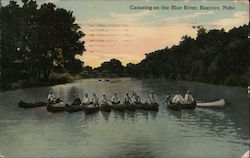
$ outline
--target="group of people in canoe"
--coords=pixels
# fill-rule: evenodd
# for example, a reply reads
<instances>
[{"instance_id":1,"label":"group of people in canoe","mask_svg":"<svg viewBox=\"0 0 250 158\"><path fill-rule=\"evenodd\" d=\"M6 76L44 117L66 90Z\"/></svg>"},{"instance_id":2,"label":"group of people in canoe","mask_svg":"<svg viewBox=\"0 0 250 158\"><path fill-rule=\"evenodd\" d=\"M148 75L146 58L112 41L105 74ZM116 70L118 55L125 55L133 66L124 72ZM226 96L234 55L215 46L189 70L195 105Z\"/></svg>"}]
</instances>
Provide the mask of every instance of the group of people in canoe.
<instances>
[{"instance_id":1,"label":"group of people in canoe","mask_svg":"<svg viewBox=\"0 0 250 158\"><path fill-rule=\"evenodd\" d=\"M172 95L169 93L166 98L166 101L176 104L180 103L181 104L188 102L193 102L195 101L193 97L190 92L191 91L186 91L186 93L184 97L183 99L183 97L178 90L175 95Z\"/></svg>"},{"instance_id":2,"label":"group of people in canoe","mask_svg":"<svg viewBox=\"0 0 250 158\"><path fill-rule=\"evenodd\" d=\"M100 100L94 92L91 98L90 98L88 94L89 93L86 93L82 100L77 94L74 94L74 99L72 105L79 105L84 104L82 105L87 105L91 104L95 106L102 105L106 105L110 104L114 105L123 104L140 104L141 102L141 97L135 92L133 92L130 98L129 92L128 94L127 92L125 96L121 101L118 97L117 93L114 93L112 97L109 100L105 94L102 95ZM50 104L54 104L62 101L61 100L61 99L56 97L51 90L50 92L49 90L48 99L48 103ZM156 99L155 95L153 91L151 91L147 101L146 103L148 104L152 104L156 103Z\"/></svg>"},{"instance_id":3,"label":"group of people in canoe","mask_svg":"<svg viewBox=\"0 0 250 158\"><path fill-rule=\"evenodd\" d=\"M195 109L196 105L196 103L193 97L190 92L191 91L187 91L184 97L183 99L183 97L178 90L175 95L172 95L169 93L166 98L165 103L167 104L168 108L178 111L180 111L182 109Z\"/></svg>"}]
</instances>

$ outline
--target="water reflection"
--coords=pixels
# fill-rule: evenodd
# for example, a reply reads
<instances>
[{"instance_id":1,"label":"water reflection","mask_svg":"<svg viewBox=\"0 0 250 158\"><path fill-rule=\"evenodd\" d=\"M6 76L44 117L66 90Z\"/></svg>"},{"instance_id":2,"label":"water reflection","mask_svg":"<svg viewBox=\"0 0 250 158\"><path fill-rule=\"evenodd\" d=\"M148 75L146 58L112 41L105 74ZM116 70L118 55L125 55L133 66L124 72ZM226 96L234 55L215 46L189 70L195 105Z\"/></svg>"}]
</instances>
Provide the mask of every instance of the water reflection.
<instances>
[{"instance_id":1,"label":"water reflection","mask_svg":"<svg viewBox=\"0 0 250 158\"><path fill-rule=\"evenodd\" d=\"M101 113L105 120L108 121L111 113L109 112L107 112L101 111Z\"/></svg>"},{"instance_id":2,"label":"water reflection","mask_svg":"<svg viewBox=\"0 0 250 158\"><path fill-rule=\"evenodd\" d=\"M50 87L26 89L2 93L0 93L0 155L5 155L8 157L25 157L29 158L34 157L48 158L53 157L141 157L155 157L159 158L172 157L192 157L207 158L207 155L212 158L229 158L238 157L248 149L250 145L245 141L249 139L249 109L247 96L243 93L246 91L240 88L209 85L200 83L188 82L178 82L163 80L136 80L125 78L120 79L112 79L111 82L101 82L95 79L81 80L74 83ZM81 98L86 93L90 93L95 92L99 97L104 93L110 98L115 91L121 99L126 92L136 91L141 97L144 102L146 100L150 90L155 90L158 103L162 103L167 92L175 92L175 90L179 90L183 92L187 89L191 91L197 100L208 100L220 97L224 98L231 104L227 104L225 109L214 110L198 108L194 110L172 111L162 104L158 112L139 110L132 112L128 111L124 112L112 111L111 113L103 112L98 112L93 114L87 115L82 111L74 113L67 113L51 114L47 112L46 108L26 109L21 109L17 107L17 103L21 100L30 101L45 101L50 88L67 103L72 102L74 92L78 93Z\"/></svg>"}]
</instances>

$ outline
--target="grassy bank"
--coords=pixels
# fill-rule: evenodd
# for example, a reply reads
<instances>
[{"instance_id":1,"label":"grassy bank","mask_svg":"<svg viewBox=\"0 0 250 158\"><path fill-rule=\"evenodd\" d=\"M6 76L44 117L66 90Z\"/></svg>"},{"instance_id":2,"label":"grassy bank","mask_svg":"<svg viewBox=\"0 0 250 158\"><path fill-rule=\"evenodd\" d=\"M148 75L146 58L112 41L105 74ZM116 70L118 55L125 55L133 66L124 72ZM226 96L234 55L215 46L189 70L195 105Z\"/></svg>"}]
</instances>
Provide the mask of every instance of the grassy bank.
<instances>
[{"instance_id":1,"label":"grassy bank","mask_svg":"<svg viewBox=\"0 0 250 158\"><path fill-rule=\"evenodd\" d=\"M30 79L26 80L22 79L11 82L5 81L5 83L1 83L1 90L5 91L9 90L13 90L21 88L39 87L46 86L50 86L60 84L69 83L75 80L80 79L81 79L81 76L79 75L72 75L68 73L55 73L51 74L48 81L40 80Z\"/></svg>"},{"instance_id":2,"label":"grassy bank","mask_svg":"<svg viewBox=\"0 0 250 158\"><path fill-rule=\"evenodd\" d=\"M75 75L74 75L67 73L52 73L50 76L48 81L31 79L25 80L23 79L17 80L13 82L6 81L3 83L1 83L1 90L4 91L13 90L23 88L39 87L50 86L61 84L70 83L76 80L91 78L114 78L123 77L127 77L129 76L125 74L119 75L112 73L83 73Z\"/></svg>"}]
</instances>

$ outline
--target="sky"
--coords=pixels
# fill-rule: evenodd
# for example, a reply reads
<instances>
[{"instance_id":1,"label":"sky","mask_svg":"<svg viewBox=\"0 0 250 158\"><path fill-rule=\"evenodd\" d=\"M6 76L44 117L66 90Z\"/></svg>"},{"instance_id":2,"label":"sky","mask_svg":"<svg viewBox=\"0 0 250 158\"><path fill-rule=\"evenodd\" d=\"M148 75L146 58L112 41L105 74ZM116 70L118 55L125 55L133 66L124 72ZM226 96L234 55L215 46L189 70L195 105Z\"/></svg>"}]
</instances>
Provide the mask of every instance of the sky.
<instances>
[{"instance_id":1,"label":"sky","mask_svg":"<svg viewBox=\"0 0 250 158\"><path fill-rule=\"evenodd\" d=\"M194 25L202 25L207 29L219 29L223 28L227 31L232 28L247 24L249 20L249 4L248 0L39 0L38 4L50 2L55 3L58 8L62 8L73 11L73 15L76 17L76 22L81 26L81 30L87 35L84 38L86 51L82 55L77 57L83 61L87 65L94 67L98 67L103 62L115 58L121 61L124 66L128 63L137 63L145 58L145 54L151 52L178 44L181 40L182 36L188 35L194 38L196 37L196 30L191 27ZM197 10L182 10L161 9L164 5L166 7L171 5L180 6L197 6ZM233 10L199 10L200 5L208 7L219 7L223 8L224 5L234 7ZM133 9L134 6L141 7L160 7L160 9L150 10L148 9L141 9L137 10ZM2 0L3 5L7 4L9 0Z\"/></svg>"}]
</instances>

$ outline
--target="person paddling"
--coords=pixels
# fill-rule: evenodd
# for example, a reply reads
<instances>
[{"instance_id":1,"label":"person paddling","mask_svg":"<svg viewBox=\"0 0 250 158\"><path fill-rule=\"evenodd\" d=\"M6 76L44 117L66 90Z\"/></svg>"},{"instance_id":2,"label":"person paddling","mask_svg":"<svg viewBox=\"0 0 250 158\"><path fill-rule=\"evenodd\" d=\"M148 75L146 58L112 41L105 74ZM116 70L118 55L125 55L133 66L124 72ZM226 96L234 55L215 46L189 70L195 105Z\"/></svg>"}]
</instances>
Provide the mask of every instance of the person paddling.
<instances>
[{"instance_id":1,"label":"person paddling","mask_svg":"<svg viewBox=\"0 0 250 158\"><path fill-rule=\"evenodd\" d=\"M114 94L111 99L111 103L115 105L120 103L119 99L118 98L117 93L114 93Z\"/></svg>"},{"instance_id":2,"label":"person paddling","mask_svg":"<svg viewBox=\"0 0 250 158\"><path fill-rule=\"evenodd\" d=\"M103 94L100 100L100 104L103 105L107 105L108 104L108 100L105 94Z\"/></svg>"},{"instance_id":3,"label":"person paddling","mask_svg":"<svg viewBox=\"0 0 250 158\"><path fill-rule=\"evenodd\" d=\"M95 93L93 93L93 95L92 102L95 107L98 105L98 100L99 100Z\"/></svg>"},{"instance_id":4,"label":"person paddling","mask_svg":"<svg viewBox=\"0 0 250 158\"><path fill-rule=\"evenodd\" d=\"M155 96L153 91L151 91L149 96L148 101L149 104L153 104L157 102L156 101Z\"/></svg>"},{"instance_id":5,"label":"person paddling","mask_svg":"<svg viewBox=\"0 0 250 158\"><path fill-rule=\"evenodd\" d=\"M194 98L193 97L190 93L190 91L187 91L184 98L185 102L194 102Z\"/></svg>"},{"instance_id":6,"label":"person paddling","mask_svg":"<svg viewBox=\"0 0 250 158\"><path fill-rule=\"evenodd\" d=\"M182 96L179 92L180 91L177 91L171 102L175 104L182 103L185 101Z\"/></svg>"},{"instance_id":7,"label":"person paddling","mask_svg":"<svg viewBox=\"0 0 250 158\"><path fill-rule=\"evenodd\" d=\"M75 95L74 93L74 100L72 104L73 105L80 105L81 104L81 100L76 93Z\"/></svg>"},{"instance_id":8,"label":"person paddling","mask_svg":"<svg viewBox=\"0 0 250 158\"><path fill-rule=\"evenodd\" d=\"M169 91L166 96L166 98L164 102L167 104L170 104L171 99L172 101L172 97Z\"/></svg>"},{"instance_id":9,"label":"person paddling","mask_svg":"<svg viewBox=\"0 0 250 158\"><path fill-rule=\"evenodd\" d=\"M86 93L84 99L83 100L83 104L86 105L91 104L90 100L88 96L88 93Z\"/></svg>"},{"instance_id":10,"label":"person paddling","mask_svg":"<svg viewBox=\"0 0 250 158\"><path fill-rule=\"evenodd\" d=\"M48 96L48 102L49 104L53 104L61 102L61 99L60 98L56 98L56 97L50 89Z\"/></svg>"},{"instance_id":11,"label":"person paddling","mask_svg":"<svg viewBox=\"0 0 250 158\"><path fill-rule=\"evenodd\" d=\"M124 99L123 100L123 104L131 104L132 102L131 98L130 98L128 93L126 93L126 95Z\"/></svg>"},{"instance_id":12,"label":"person paddling","mask_svg":"<svg viewBox=\"0 0 250 158\"><path fill-rule=\"evenodd\" d=\"M137 104L141 103L141 99L139 95L137 95L134 91L132 97L133 104Z\"/></svg>"}]
</instances>

